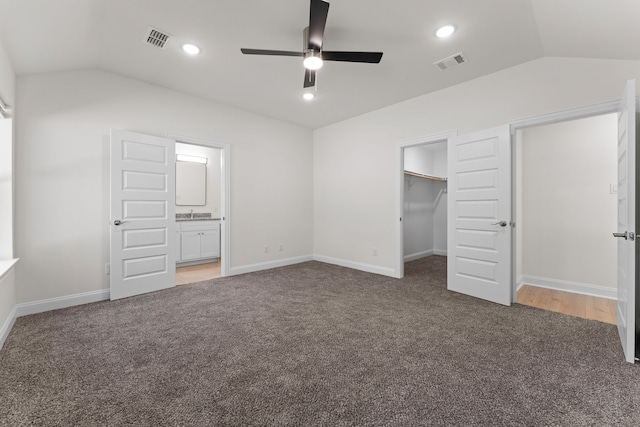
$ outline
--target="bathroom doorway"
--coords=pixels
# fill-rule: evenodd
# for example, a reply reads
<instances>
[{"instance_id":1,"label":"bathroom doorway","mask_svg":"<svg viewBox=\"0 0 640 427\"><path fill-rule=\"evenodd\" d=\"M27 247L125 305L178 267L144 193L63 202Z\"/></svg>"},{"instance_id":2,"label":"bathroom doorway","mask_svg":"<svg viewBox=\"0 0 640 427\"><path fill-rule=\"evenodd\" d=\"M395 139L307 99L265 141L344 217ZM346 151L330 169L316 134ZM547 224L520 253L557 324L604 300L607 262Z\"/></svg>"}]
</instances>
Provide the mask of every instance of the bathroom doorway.
<instances>
[{"instance_id":1,"label":"bathroom doorway","mask_svg":"<svg viewBox=\"0 0 640 427\"><path fill-rule=\"evenodd\" d=\"M225 226L228 220L225 214L228 204L228 166L225 149L214 144L175 136L176 144L176 198L175 202L176 222L176 285L183 285L215 279L225 276L228 269L228 261L225 257L227 244L225 237L228 233Z\"/></svg>"}]
</instances>

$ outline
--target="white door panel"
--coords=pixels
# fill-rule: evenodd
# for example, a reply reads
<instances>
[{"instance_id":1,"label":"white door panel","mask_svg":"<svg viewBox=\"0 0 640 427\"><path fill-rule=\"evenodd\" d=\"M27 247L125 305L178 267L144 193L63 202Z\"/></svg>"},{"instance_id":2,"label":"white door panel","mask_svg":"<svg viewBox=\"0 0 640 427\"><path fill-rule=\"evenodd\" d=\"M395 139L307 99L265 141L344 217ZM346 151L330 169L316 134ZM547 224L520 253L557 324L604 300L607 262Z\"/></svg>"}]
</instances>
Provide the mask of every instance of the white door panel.
<instances>
[{"instance_id":1,"label":"white door panel","mask_svg":"<svg viewBox=\"0 0 640 427\"><path fill-rule=\"evenodd\" d=\"M175 183L174 169L175 149L175 141L168 139L118 130L111 131L111 214L110 231L111 245L110 249L111 269L110 283L112 300L175 286Z\"/></svg>"},{"instance_id":2,"label":"white door panel","mask_svg":"<svg viewBox=\"0 0 640 427\"><path fill-rule=\"evenodd\" d=\"M617 307L616 313L618 329L626 361L633 363L635 358L635 291L636 287L635 278L635 238L631 238L630 233L635 233L635 207L636 175L635 171L636 157L636 132L635 116L636 112L635 89L635 80L630 80L627 84L620 102L618 117L618 215L617 234L624 237L618 237L618 262Z\"/></svg>"},{"instance_id":3,"label":"white door panel","mask_svg":"<svg viewBox=\"0 0 640 427\"><path fill-rule=\"evenodd\" d=\"M448 172L448 208L449 212L448 233L448 289L454 291L506 305L511 305L511 217L511 191L510 144L508 126L503 126L449 139Z\"/></svg>"}]
</instances>

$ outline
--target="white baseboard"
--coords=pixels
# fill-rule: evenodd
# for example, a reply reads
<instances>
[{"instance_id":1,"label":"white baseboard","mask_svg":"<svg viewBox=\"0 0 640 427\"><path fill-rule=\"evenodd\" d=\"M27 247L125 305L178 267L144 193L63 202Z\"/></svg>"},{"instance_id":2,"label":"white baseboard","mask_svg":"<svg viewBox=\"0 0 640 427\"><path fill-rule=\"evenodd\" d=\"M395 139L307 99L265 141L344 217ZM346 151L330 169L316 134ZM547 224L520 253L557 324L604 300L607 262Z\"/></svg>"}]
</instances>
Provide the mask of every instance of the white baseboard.
<instances>
[{"instance_id":1,"label":"white baseboard","mask_svg":"<svg viewBox=\"0 0 640 427\"><path fill-rule=\"evenodd\" d=\"M413 261L422 258L430 256L434 254L434 250L426 250L428 251L423 251L407 255L404 256L404 261L407 262Z\"/></svg>"},{"instance_id":2,"label":"white baseboard","mask_svg":"<svg viewBox=\"0 0 640 427\"><path fill-rule=\"evenodd\" d=\"M194 261L189 261L181 262L183 261L176 262L176 268L203 264L208 263L216 262L220 261L220 258L216 257L212 257L214 258L199 259Z\"/></svg>"},{"instance_id":3,"label":"white baseboard","mask_svg":"<svg viewBox=\"0 0 640 427\"><path fill-rule=\"evenodd\" d=\"M17 317L17 307L15 304L12 309L0 330L0 349L2 349L3 345L9 334L14 324Z\"/></svg>"},{"instance_id":4,"label":"white baseboard","mask_svg":"<svg viewBox=\"0 0 640 427\"><path fill-rule=\"evenodd\" d=\"M434 255L445 256L447 256L447 250L434 249L430 249L432 250L428 250L419 252L413 254L405 255L404 258L404 262L408 262L416 260L422 258Z\"/></svg>"},{"instance_id":5,"label":"white baseboard","mask_svg":"<svg viewBox=\"0 0 640 427\"><path fill-rule=\"evenodd\" d=\"M602 286L568 281L532 276L523 275L522 277L518 279L517 288L518 290L523 284L539 287L586 295L594 296L609 299L617 299L617 289Z\"/></svg>"},{"instance_id":6,"label":"white baseboard","mask_svg":"<svg viewBox=\"0 0 640 427\"><path fill-rule=\"evenodd\" d=\"M311 255L302 256L278 260L259 263L235 267L230 268L230 276L254 272L276 268L281 267L292 265L304 262L312 261L315 258Z\"/></svg>"},{"instance_id":7,"label":"white baseboard","mask_svg":"<svg viewBox=\"0 0 640 427\"><path fill-rule=\"evenodd\" d=\"M94 291L60 297L17 304L12 309L0 330L0 349L1 349L13 326L17 317L40 313L53 310L106 300L110 298L110 292L107 288L102 290Z\"/></svg>"},{"instance_id":8,"label":"white baseboard","mask_svg":"<svg viewBox=\"0 0 640 427\"><path fill-rule=\"evenodd\" d=\"M48 299L24 303L17 304L17 317L44 312L64 308L90 303L106 300L110 298L110 289L102 289L104 290L93 291Z\"/></svg>"},{"instance_id":9,"label":"white baseboard","mask_svg":"<svg viewBox=\"0 0 640 427\"><path fill-rule=\"evenodd\" d=\"M340 266L371 273L378 274L391 277L396 278L396 274L394 269L367 264L350 261L319 255L314 255L313 259L317 261Z\"/></svg>"}]
</instances>

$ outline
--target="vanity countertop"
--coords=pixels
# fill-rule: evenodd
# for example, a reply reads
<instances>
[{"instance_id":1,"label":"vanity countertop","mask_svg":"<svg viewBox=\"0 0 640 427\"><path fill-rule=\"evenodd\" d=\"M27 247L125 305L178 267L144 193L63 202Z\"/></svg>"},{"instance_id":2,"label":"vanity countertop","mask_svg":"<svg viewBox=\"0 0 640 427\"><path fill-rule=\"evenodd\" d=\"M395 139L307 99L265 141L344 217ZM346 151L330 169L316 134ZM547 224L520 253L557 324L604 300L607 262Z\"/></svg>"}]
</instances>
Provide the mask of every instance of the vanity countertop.
<instances>
[{"instance_id":1,"label":"vanity countertop","mask_svg":"<svg viewBox=\"0 0 640 427\"><path fill-rule=\"evenodd\" d=\"M176 213L176 222L193 221L221 220L217 218L212 217L211 213Z\"/></svg>"},{"instance_id":2,"label":"vanity countertop","mask_svg":"<svg viewBox=\"0 0 640 427\"><path fill-rule=\"evenodd\" d=\"M217 218L208 217L204 218L176 218L176 222L185 222L202 221L219 220L222 218Z\"/></svg>"}]
</instances>

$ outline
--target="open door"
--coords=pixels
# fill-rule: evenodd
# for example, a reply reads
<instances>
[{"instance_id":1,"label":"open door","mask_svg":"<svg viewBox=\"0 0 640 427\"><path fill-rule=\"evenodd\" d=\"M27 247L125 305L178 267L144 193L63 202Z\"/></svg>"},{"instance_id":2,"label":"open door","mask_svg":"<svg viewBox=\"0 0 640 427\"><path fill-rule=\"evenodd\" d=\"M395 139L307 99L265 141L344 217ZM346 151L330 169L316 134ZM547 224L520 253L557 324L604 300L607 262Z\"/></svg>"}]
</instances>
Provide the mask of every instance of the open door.
<instances>
[{"instance_id":1,"label":"open door","mask_svg":"<svg viewBox=\"0 0 640 427\"><path fill-rule=\"evenodd\" d=\"M509 129L506 125L449 139L448 156L448 210L449 214L448 229L448 289L454 291L505 305L511 305L511 182Z\"/></svg>"},{"instance_id":2,"label":"open door","mask_svg":"<svg viewBox=\"0 0 640 427\"><path fill-rule=\"evenodd\" d=\"M175 141L171 139L157 137L119 130L111 130L111 137L110 204L111 208L110 223L110 296L112 300L167 288L175 286Z\"/></svg>"},{"instance_id":3,"label":"open door","mask_svg":"<svg viewBox=\"0 0 640 427\"><path fill-rule=\"evenodd\" d=\"M617 232L613 235L618 238L618 261L617 306L616 313L618 329L626 361L633 363L635 358L635 249L636 181L635 165L636 161L636 121L635 81L630 79L627 83L620 102L618 112L618 217Z\"/></svg>"}]
</instances>

